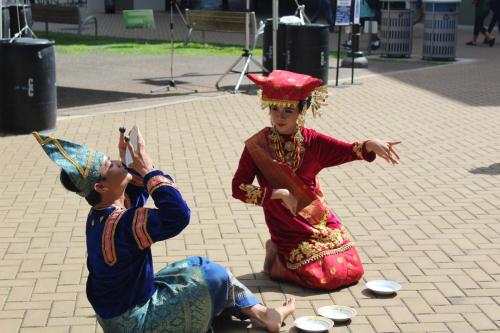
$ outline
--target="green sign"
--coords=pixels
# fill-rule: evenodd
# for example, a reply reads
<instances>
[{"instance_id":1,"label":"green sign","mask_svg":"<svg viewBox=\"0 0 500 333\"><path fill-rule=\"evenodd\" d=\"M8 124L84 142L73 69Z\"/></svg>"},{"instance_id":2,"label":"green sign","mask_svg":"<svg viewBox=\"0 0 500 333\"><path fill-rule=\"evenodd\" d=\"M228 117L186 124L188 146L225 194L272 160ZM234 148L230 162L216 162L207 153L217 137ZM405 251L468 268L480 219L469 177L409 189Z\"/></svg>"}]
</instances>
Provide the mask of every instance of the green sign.
<instances>
[{"instance_id":1,"label":"green sign","mask_svg":"<svg viewBox=\"0 0 500 333\"><path fill-rule=\"evenodd\" d=\"M153 10L149 9L143 10L124 10L123 13L126 29L155 29L155 23L154 19Z\"/></svg>"}]
</instances>

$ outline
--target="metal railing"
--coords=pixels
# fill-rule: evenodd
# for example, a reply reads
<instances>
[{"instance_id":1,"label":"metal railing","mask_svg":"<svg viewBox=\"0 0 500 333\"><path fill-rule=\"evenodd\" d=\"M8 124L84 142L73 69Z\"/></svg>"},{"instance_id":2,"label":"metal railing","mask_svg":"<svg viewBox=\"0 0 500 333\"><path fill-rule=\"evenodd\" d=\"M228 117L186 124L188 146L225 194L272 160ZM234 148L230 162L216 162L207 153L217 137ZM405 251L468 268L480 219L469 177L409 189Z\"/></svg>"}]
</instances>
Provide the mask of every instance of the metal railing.
<instances>
[{"instance_id":1,"label":"metal railing","mask_svg":"<svg viewBox=\"0 0 500 333\"><path fill-rule=\"evenodd\" d=\"M60 6L77 7L87 7L87 0L23 0L30 4L49 5L56 5ZM14 0L7 0L10 1L16 1Z\"/></svg>"}]
</instances>

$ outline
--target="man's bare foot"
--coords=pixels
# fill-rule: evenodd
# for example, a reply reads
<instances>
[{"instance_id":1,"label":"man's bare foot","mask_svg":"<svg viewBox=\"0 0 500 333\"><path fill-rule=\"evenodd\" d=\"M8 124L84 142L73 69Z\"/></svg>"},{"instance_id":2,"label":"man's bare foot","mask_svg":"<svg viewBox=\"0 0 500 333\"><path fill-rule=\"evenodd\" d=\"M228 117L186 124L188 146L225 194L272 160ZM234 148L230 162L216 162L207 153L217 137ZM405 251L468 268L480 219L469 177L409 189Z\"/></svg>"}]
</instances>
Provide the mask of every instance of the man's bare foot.
<instances>
[{"instance_id":1,"label":"man's bare foot","mask_svg":"<svg viewBox=\"0 0 500 333\"><path fill-rule=\"evenodd\" d=\"M241 309L241 312L246 315L253 319L255 319L264 325L268 331L274 333L279 332L285 319L295 310L295 298L290 298L285 301L282 306L275 308L269 308L261 304L257 304L249 308Z\"/></svg>"},{"instance_id":2,"label":"man's bare foot","mask_svg":"<svg viewBox=\"0 0 500 333\"><path fill-rule=\"evenodd\" d=\"M268 275L270 275L270 272L276 258L277 254L277 250L276 246L271 240L267 240L265 245L266 249L266 253L263 270Z\"/></svg>"},{"instance_id":3,"label":"man's bare foot","mask_svg":"<svg viewBox=\"0 0 500 333\"><path fill-rule=\"evenodd\" d=\"M274 333L279 332L285 319L292 313L295 311L295 298L289 298L284 302L282 306L274 308L267 308L262 317L258 319L263 323L268 331Z\"/></svg>"}]
</instances>

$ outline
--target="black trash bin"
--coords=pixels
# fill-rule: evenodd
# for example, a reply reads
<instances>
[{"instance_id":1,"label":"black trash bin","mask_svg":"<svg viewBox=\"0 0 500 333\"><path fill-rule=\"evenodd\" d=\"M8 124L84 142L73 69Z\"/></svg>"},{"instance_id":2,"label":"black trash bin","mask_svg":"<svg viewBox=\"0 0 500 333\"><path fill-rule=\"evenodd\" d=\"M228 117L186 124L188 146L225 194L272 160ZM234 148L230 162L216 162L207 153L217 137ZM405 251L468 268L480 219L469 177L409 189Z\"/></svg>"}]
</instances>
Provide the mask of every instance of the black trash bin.
<instances>
[{"instance_id":1,"label":"black trash bin","mask_svg":"<svg viewBox=\"0 0 500 333\"><path fill-rule=\"evenodd\" d=\"M105 0L105 13L107 14L111 14L115 13L115 0Z\"/></svg>"},{"instance_id":2,"label":"black trash bin","mask_svg":"<svg viewBox=\"0 0 500 333\"><path fill-rule=\"evenodd\" d=\"M32 28L33 24L32 13L32 9L31 5L19 4L9 6L10 18L10 33L12 37L22 29L26 26ZM32 34L30 30L25 30L22 34L23 37L32 37Z\"/></svg>"},{"instance_id":3,"label":"black trash bin","mask_svg":"<svg viewBox=\"0 0 500 333\"><path fill-rule=\"evenodd\" d=\"M269 74L269 72L273 70L273 20L268 18L265 22L265 26L263 38L263 65L265 69L264 72L265 75ZM279 23L278 27L277 36L277 69L286 69L286 31L287 25L283 23Z\"/></svg>"},{"instance_id":4,"label":"black trash bin","mask_svg":"<svg viewBox=\"0 0 500 333\"><path fill-rule=\"evenodd\" d=\"M4 96L4 92L3 94L4 88L4 80L3 78L5 77L4 70L4 54L3 56L4 49L3 44L8 42L8 40L4 39L0 39L0 133L4 132L4 121L3 117L4 101L3 103Z\"/></svg>"},{"instance_id":5,"label":"black trash bin","mask_svg":"<svg viewBox=\"0 0 500 333\"><path fill-rule=\"evenodd\" d=\"M286 30L287 51L286 58L286 69L295 73L306 74L321 79L324 85L328 85L329 53L329 26L324 24L309 24L305 25L287 25Z\"/></svg>"},{"instance_id":6,"label":"black trash bin","mask_svg":"<svg viewBox=\"0 0 500 333\"><path fill-rule=\"evenodd\" d=\"M9 133L29 133L33 131L38 131L52 129L56 126L57 108L57 102L54 47L53 42L43 39L19 38L10 43L5 40L0 43L0 73L1 77L0 84L0 122L2 131Z\"/></svg>"},{"instance_id":7,"label":"black trash bin","mask_svg":"<svg viewBox=\"0 0 500 333\"><path fill-rule=\"evenodd\" d=\"M2 33L0 36L0 38L9 38L10 36L10 18L9 7L7 6L1 6L2 24Z\"/></svg>"}]
</instances>

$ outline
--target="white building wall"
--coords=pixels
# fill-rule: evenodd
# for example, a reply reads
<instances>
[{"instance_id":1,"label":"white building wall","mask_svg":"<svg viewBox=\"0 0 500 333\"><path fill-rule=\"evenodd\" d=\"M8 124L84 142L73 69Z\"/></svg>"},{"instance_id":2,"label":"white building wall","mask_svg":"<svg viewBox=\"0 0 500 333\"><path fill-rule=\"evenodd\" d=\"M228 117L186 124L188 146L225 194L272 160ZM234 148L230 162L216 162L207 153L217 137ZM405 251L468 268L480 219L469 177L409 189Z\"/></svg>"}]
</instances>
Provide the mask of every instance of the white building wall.
<instances>
[{"instance_id":1,"label":"white building wall","mask_svg":"<svg viewBox=\"0 0 500 333\"><path fill-rule=\"evenodd\" d=\"M93 13L103 13L104 11L104 0L88 0L87 5L88 12Z\"/></svg>"},{"instance_id":2,"label":"white building wall","mask_svg":"<svg viewBox=\"0 0 500 333\"><path fill-rule=\"evenodd\" d=\"M165 11L165 0L134 0L134 9L152 9L156 11ZM88 11L94 13L103 13L105 9L104 4L105 0L88 0L87 5ZM122 0L114 0L117 2Z\"/></svg>"},{"instance_id":3,"label":"white building wall","mask_svg":"<svg viewBox=\"0 0 500 333\"><path fill-rule=\"evenodd\" d=\"M165 11L165 0L134 0L134 9L152 9L156 11Z\"/></svg>"}]
</instances>

